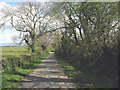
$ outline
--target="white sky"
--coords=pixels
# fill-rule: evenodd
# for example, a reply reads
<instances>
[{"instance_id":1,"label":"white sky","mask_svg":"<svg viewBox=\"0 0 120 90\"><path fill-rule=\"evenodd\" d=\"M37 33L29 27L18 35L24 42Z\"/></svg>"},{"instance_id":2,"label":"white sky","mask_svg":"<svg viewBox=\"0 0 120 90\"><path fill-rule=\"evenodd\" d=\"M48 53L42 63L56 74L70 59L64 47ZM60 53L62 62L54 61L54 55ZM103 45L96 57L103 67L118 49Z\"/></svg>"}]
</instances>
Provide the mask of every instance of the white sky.
<instances>
[{"instance_id":1,"label":"white sky","mask_svg":"<svg viewBox=\"0 0 120 90\"><path fill-rule=\"evenodd\" d=\"M10 28L10 24L8 22L5 27L1 28L0 29L0 44L3 43L12 43L13 42L12 37L20 34L11 27ZM4 2L0 2L0 10L4 8L5 6L10 7L14 7L13 2L11 6L10 4ZM0 18L2 15L0 11L0 13Z\"/></svg>"},{"instance_id":2,"label":"white sky","mask_svg":"<svg viewBox=\"0 0 120 90\"><path fill-rule=\"evenodd\" d=\"M13 36L19 35L19 33L11 28L12 29L6 29L0 30L0 44L3 43L12 43L13 42L12 37L13 39Z\"/></svg>"}]
</instances>

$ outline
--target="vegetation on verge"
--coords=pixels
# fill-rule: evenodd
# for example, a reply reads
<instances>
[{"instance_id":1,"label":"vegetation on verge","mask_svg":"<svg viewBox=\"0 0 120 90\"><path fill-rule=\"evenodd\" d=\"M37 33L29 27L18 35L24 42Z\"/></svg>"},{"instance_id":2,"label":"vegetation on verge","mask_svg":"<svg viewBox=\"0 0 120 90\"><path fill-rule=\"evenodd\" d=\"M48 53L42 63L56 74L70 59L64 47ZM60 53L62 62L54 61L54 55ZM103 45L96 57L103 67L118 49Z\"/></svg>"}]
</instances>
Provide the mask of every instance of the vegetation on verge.
<instances>
[{"instance_id":1,"label":"vegetation on verge","mask_svg":"<svg viewBox=\"0 0 120 90\"><path fill-rule=\"evenodd\" d=\"M19 81L23 80L25 75L30 73L47 55L48 57L48 52L50 51L46 50L41 53L42 54L36 53L28 55L27 54L25 55L26 54L22 55L20 54L16 56L17 55L11 55L11 53L8 57L8 54L6 57L6 54L2 60L2 67L3 65L2 74L2 88L17 88L19 85ZM19 48L22 48L20 47L15 47L13 48L18 48L18 51L19 53ZM10 47L8 51L12 51L12 50ZM17 50L14 51L13 49L14 54L16 51L17 53ZM24 50L23 51L24 53Z\"/></svg>"}]
</instances>

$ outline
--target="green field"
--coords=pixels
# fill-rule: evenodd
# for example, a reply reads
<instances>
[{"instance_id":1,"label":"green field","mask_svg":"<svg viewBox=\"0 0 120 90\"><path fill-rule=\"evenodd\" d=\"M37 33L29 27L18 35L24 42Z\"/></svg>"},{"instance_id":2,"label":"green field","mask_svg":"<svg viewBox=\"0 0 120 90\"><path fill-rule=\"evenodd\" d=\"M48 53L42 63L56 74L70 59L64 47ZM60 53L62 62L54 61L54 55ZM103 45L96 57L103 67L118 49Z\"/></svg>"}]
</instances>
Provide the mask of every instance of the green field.
<instances>
[{"instance_id":1,"label":"green field","mask_svg":"<svg viewBox=\"0 0 120 90\"><path fill-rule=\"evenodd\" d=\"M3 47L2 48L2 56L12 55L13 56L26 55L30 55L30 52L28 51L26 46L6 46L8 47L5 46Z\"/></svg>"}]
</instances>

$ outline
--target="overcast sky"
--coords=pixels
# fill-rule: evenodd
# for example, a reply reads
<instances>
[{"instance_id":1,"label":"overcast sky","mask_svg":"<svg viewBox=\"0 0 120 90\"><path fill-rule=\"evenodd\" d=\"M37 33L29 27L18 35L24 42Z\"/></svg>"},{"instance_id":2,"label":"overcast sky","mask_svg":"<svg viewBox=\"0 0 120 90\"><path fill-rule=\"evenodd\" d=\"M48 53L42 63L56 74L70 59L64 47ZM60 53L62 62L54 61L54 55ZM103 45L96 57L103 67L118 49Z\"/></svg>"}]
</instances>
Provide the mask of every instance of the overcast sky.
<instances>
[{"instance_id":1,"label":"overcast sky","mask_svg":"<svg viewBox=\"0 0 120 90\"><path fill-rule=\"evenodd\" d=\"M3 43L12 43L13 42L12 37L17 35L20 34L11 27L9 27L9 25L6 26L0 29L0 44ZM0 9L4 8L4 6L16 7L14 6L16 6L16 2L10 2L4 3L6 2L0 2Z\"/></svg>"},{"instance_id":2,"label":"overcast sky","mask_svg":"<svg viewBox=\"0 0 120 90\"><path fill-rule=\"evenodd\" d=\"M0 29L0 44L3 43L9 43L13 42L12 39L13 36L18 34L16 31L9 27L4 27ZM12 7L16 5L16 3L8 2L10 3L6 2L8 3L2 2L0 2L0 9L4 8L4 6L11 6Z\"/></svg>"}]
</instances>

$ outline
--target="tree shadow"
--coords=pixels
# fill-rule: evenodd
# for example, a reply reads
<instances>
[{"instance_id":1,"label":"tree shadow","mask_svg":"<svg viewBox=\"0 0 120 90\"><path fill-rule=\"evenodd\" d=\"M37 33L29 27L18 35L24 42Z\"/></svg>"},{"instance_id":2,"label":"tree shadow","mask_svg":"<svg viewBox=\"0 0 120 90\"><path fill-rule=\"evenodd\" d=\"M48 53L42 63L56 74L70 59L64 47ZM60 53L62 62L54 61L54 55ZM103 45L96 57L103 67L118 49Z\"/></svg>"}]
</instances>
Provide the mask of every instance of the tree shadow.
<instances>
[{"instance_id":1,"label":"tree shadow","mask_svg":"<svg viewBox=\"0 0 120 90\"><path fill-rule=\"evenodd\" d=\"M46 61L48 62L43 62L40 64L53 64L53 65L57 63L58 62L52 61Z\"/></svg>"},{"instance_id":2,"label":"tree shadow","mask_svg":"<svg viewBox=\"0 0 120 90\"><path fill-rule=\"evenodd\" d=\"M49 57L45 58L45 60L54 60L56 58L52 57Z\"/></svg>"},{"instance_id":3,"label":"tree shadow","mask_svg":"<svg viewBox=\"0 0 120 90\"><path fill-rule=\"evenodd\" d=\"M18 82L27 82L25 83L34 82L32 83L37 82L52 82L57 83L58 82L71 83L71 79L65 78L59 78L61 77L57 78L49 78L51 77L47 78L45 77L41 77L35 76L27 75L24 77L28 80L27 81L23 80Z\"/></svg>"}]
</instances>

